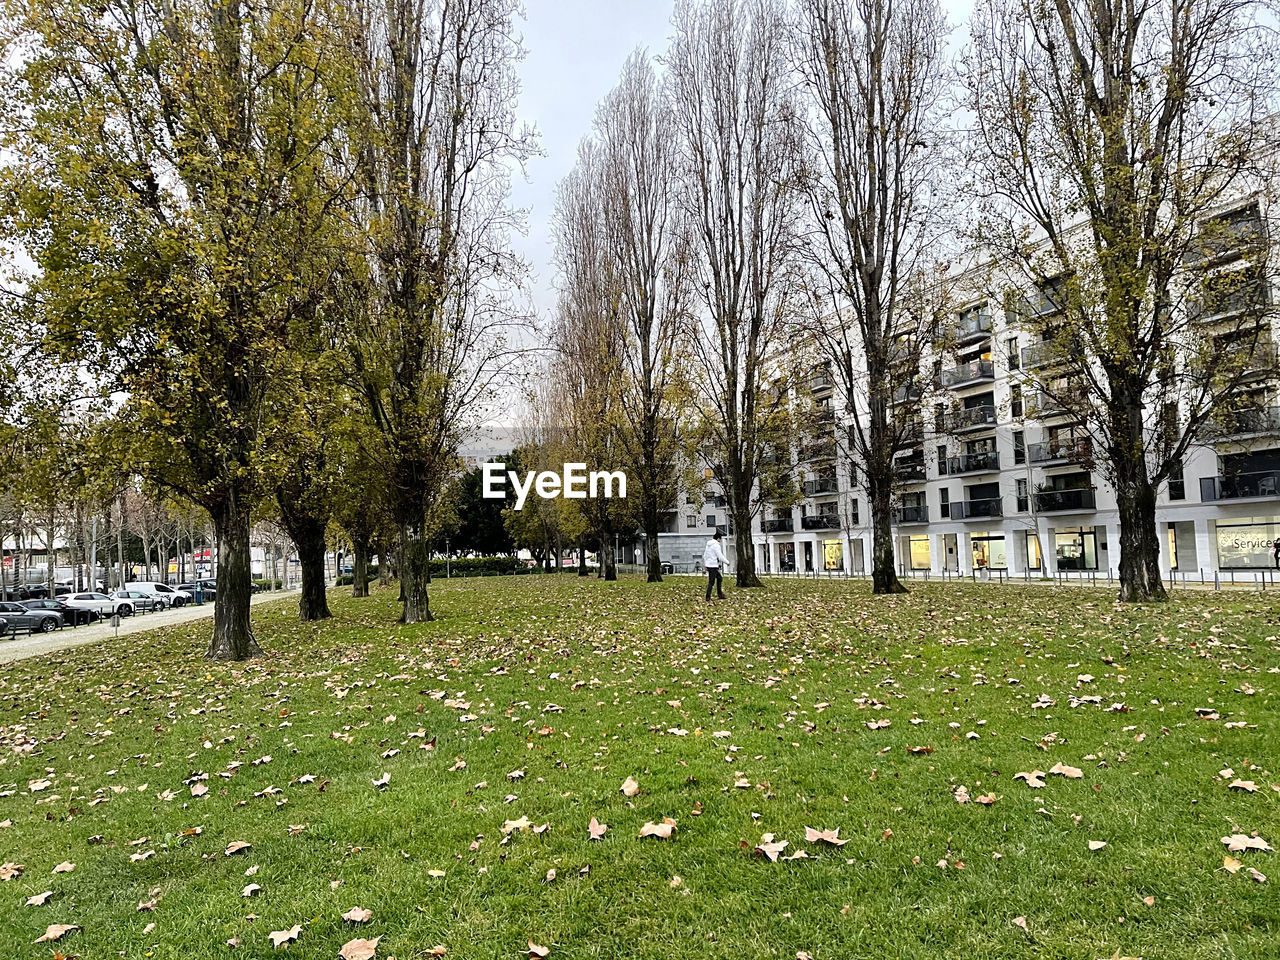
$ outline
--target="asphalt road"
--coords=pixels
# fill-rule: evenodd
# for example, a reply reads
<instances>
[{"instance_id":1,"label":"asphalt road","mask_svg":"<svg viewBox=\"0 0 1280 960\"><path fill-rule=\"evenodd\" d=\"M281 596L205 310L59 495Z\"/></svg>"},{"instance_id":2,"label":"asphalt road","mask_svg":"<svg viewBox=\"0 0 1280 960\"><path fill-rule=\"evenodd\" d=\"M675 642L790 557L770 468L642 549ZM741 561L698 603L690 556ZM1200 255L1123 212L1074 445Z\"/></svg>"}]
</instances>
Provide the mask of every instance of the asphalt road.
<instances>
[{"instance_id":1,"label":"asphalt road","mask_svg":"<svg viewBox=\"0 0 1280 960\"><path fill-rule=\"evenodd\" d=\"M122 618L118 629L111 626L108 619L92 625L74 628L66 627L61 630L46 634L24 634L0 640L0 664L6 663L100 642L116 637L150 630L165 626L212 618L215 604L210 602L199 605L189 605L167 610ZM280 599L298 591L277 591L252 595L251 605Z\"/></svg>"}]
</instances>

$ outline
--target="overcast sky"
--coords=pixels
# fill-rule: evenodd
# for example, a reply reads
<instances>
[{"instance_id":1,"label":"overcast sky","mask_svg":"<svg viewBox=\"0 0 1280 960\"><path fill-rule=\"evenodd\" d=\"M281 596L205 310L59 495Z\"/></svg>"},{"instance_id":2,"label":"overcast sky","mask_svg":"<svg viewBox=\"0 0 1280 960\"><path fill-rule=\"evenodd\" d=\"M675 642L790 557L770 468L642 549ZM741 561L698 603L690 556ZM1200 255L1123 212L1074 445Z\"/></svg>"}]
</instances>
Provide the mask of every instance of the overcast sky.
<instances>
[{"instance_id":1,"label":"overcast sky","mask_svg":"<svg viewBox=\"0 0 1280 960\"><path fill-rule=\"evenodd\" d=\"M525 45L528 54L520 69L523 86L519 110L521 117L539 127L544 155L529 162L527 180L517 177L512 190L515 204L529 209L528 237L517 239L517 248L532 267L532 300L541 318L547 317L554 302L554 275L550 221L557 183L572 169L580 140L589 132L596 104L614 87L625 58L639 46L658 56L667 49L675 0L526 0ZM972 0L942 0L952 25L962 25L971 7ZM963 41L962 30L953 32L953 42Z\"/></svg>"}]
</instances>

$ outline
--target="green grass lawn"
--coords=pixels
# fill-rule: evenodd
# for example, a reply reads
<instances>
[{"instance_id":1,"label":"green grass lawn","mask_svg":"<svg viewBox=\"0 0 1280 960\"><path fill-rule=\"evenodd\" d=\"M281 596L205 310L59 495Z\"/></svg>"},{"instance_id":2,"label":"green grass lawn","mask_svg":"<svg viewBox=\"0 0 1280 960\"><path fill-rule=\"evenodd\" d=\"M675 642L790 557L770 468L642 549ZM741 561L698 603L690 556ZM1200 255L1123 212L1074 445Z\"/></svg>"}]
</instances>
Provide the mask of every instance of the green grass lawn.
<instances>
[{"instance_id":1,"label":"green grass lawn","mask_svg":"<svg viewBox=\"0 0 1280 960\"><path fill-rule=\"evenodd\" d=\"M436 582L433 624L400 627L392 590L359 601L334 592L332 621L299 626L290 602L255 608L255 631L269 655L246 665L215 665L200 659L207 625L182 626L8 666L0 677L0 860L25 868L0 884L0 957L335 958L348 940L379 938L377 958L426 958L440 944L451 958L515 958L533 941L555 958L1072 958L1275 958L1280 955L1280 854L1253 849L1230 854L1221 837L1255 833L1280 848L1280 606L1272 595L1187 594L1162 607L1121 608L1100 590L919 585L906 597L872 598L865 583L779 581L707 606L695 581L604 583L565 576ZM1014 776L1063 764L1083 776L1048 775L1037 790ZM754 851L764 833L788 842L775 863ZM643 824L676 820L672 838L639 837ZM805 828L838 830L843 846L806 841ZM79 926L56 943L33 943L53 923ZM273 950L269 934L298 926L297 940ZM363 925L342 919L353 906L372 912ZM1235 778L1256 783L1256 793L1228 787ZM590 841L592 817L609 829Z\"/></svg>"}]
</instances>

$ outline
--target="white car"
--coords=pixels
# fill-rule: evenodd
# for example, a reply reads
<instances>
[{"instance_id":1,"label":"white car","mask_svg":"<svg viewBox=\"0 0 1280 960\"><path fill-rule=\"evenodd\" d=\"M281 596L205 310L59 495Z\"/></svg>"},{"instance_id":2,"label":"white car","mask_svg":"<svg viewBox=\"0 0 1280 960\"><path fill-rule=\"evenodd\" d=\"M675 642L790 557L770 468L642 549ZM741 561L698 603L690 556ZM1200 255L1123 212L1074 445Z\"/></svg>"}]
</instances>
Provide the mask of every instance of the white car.
<instances>
[{"instance_id":1,"label":"white car","mask_svg":"<svg viewBox=\"0 0 1280 960\"><path fill-rule=\"evenodd\" d=\"M124 589L141 592L157 598L163 601L165 607L179 607L191 602L193 598L192 594L160 582L145 582L133 581L125 584Z\"/></svg>"},{"instance_id":2,"label":"white car","mask_svg":"<svg viewBox=\"0 0 1280 960\"><path fill-rule=\"evenodd\" d=\"M127 600L117 599L98 592L85 592L65 596L60 598L67 606L95 611L103 617L118 614L125 616L130 615L134 612L134 605Z\"/></svg>"}]
</instances>

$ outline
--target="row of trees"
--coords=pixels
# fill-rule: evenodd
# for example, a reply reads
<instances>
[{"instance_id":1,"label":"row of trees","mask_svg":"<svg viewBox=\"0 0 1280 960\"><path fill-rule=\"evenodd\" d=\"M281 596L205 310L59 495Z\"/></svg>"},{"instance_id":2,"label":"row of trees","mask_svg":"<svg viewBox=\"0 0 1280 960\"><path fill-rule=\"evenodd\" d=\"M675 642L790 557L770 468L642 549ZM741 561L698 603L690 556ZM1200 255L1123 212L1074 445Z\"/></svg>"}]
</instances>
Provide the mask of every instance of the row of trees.
<instances>
[{"instance_id":1,"label":"row of trees","mask_svg":"<svg viewBox=\"0 0 1280 960\"><path fill-rule=\"evenodd\" d=\"M490 386L519 355L510 329L524 320L510 297L522 271L506 244L515 216L506 202L509 173L535 150L534 136L514 119L519 50L513 0L382 0L375 2L126 0L17 2L6 7L5 49L18 50L4 76L4 231L31 262L10 294L44 361L16 373L30 385L54 362L108 440L101 445L144 480L208 512L221 556L210 657L240 660L259 651L249 625L250 527L271 500L303 560L303 619L327 616L321 578L324 532L331 519L344 524L360 568L387 522L393 527L406 622L429 619L427 543L466 423L482 415Z\"/></svg>"},{"instance_id":2,"label":"row of trees","mask_svg":"<svg viewBox=\"0 0 1280 960\"><path fill-rule=\"evenodd\" d=\"M673 17L674 35L660 73L642 52L628 59L560 191L556 217L560 282L554 375L563 430L602 460L623 459L639 483L645 533L656 544L656 507L676 488L677 438L709 465L724 487L736 541L738 584L755 585L751 522L762 503L786 501L797 420L780 385L801 386L796 363L817 361L834 376L842 402L838 447L867 491L872 516L874 592L899 593L891 534L895 455L922 442L920 408L938 400L950 318L965 298L999 302L1033 338L1054 347L1061 363L1022 376L1081 422L1117 495L1121 525L1120 598L1163 598L1155 520L1156 491L1260 368L1276 373L1274 356L1253 340L1223 356L1221 329L1211 336L1194 322L1212 284L1223 299L1223 278L1188 269L1234 227L1213 217L1234 201L1270 190L1277 47L1260 4L1241 0L1133 4L982 0L973 15L971 42L958 59L947 55L949 27L935 0L687 0ZM1236 312L1232 338L1257 328L1261 301ZM1259 281L1252 268L1227 279L1251 290ZM976 249L987 265L962 277Z\"/></svg>"}]
</instances>

